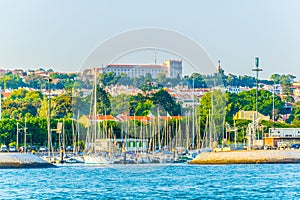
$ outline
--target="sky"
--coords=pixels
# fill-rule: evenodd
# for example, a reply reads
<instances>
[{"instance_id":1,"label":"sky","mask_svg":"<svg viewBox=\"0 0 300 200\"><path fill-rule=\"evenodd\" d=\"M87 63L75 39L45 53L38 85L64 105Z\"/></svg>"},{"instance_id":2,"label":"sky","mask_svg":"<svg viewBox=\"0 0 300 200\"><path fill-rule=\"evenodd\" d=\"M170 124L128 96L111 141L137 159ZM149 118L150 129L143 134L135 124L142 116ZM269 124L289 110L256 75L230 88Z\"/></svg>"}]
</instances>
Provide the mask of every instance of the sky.
<instances>
[{"instance_id":1,"label":"sky","mask_svg":"<svg viewBox=\"0 0 300 200\"><path fill-rule=\"evenodd\" d=\"M254 66L255 57L260 57L260 67L264 69L259 76L268 79L273 73L286 74L292 74L296 76L296 80L300 80L299 60L300 52L300 1L294 0L208 0L181 1L177 0L167 0L161 1L157 0L145 1L135 0L119 1L115 0L107 1L45 0L0 0L0 69L37 69L41 67L47 69L51 68L56 71L72 72L81 70L81 65L90 53L101 43L117 34L139 28L150 27L155 27L173 30L185 35L192 39L203 47L215 64L219 59L226 74L230 73L238 75L255 75L251 70ZM119 61L132 63L137 62L143 62L147 63L154 57L144 56L132 56L124 57ZM158 53L158 61L162 62L165 55Z\"/></svg>"}]
</instances>

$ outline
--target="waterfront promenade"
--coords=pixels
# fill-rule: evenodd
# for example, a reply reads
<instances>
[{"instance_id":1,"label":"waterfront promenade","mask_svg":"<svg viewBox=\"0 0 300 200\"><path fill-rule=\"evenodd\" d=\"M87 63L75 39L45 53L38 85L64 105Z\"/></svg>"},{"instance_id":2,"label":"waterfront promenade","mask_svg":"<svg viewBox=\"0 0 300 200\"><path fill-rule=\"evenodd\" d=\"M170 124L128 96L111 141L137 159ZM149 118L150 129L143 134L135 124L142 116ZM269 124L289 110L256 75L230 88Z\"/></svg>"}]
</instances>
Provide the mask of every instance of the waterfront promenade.
<instances>
[{"instance_id":1,"label":"waterfront promenade","mask_svg":"<svg viewBox=\"0 0 300 200\"><path fill-rule=\"evenodd\" d=\"M207 165L216 164L252 164L275 163L300 163L300 150L243 150L242 151L238 151L216 152L205 152L201 153L193 160L188 163L193 164L203 164L201 165L209 164Z\"/></svg>"},{"instance_id":2,"label":"waterfront promenade","mask_svg":"<svg viewBox=\"0 0 300 200\"><path fill-rule=\"evenodd\" d=\"M28 154L10 153L0 153L0 169L5 168L46 168L55 167L55 166L45 161L38 156L32 154Z\"/></svg>"}]
</instances>

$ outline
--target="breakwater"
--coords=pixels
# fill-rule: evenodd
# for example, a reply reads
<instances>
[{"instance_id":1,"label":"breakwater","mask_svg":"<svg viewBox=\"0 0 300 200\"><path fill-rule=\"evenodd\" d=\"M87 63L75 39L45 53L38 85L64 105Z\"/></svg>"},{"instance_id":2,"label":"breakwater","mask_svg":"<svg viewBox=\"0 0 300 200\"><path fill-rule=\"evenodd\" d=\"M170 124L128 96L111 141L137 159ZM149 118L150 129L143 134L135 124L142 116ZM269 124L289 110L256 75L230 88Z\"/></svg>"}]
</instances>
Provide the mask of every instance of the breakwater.
<instances>
[{"instance_id":1,"label":"breakwater","mask_svg":"<svg viewBox=\"0 0 300 200\"><path fill-rule=\"evenodd\" d=\"M199 154L196 158L189 162L191 164L209 164L207 165L216 164L250 164L273 163L300 163L300 150L244 150L243 151L239 151L217 152L204 152Z\"/></svg>"},{"instance_id":2,"label":"breakwater","mask_svg":"<svg viewBox=\"0 0 300 200\"><path fill-rule=\"evenodd\" d=\"M0 153L0 169L7 168L47 168L54 167L56 166L45 161L39 157L35 155L31 154L27 154L11 153Z\"/></svg>"}]
</instances>

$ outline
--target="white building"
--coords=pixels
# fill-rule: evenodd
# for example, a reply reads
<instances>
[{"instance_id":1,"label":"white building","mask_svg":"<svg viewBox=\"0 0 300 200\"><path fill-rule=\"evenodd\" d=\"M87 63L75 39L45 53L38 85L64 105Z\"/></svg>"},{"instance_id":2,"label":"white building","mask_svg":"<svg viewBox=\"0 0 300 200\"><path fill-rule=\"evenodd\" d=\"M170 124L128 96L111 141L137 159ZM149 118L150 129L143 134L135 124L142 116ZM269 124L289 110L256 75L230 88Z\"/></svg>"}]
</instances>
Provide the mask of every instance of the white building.
<instances>
[{"instance_id":1,"label":"white building","mask_svg":"<svg viewBox=\"0 0 300 200\"><path fill-rule=\"evenodd\" d=\"M146 76L146 74L151 74L152 78L157 78L159 74L164 74L169 78L173 78L182 77L182 60L167 60L162 64L110 64L105 68L103 68L103 72L113 72L117 75L121 75L123 73L127 74L127 76L131 78L135 77Z\"/></svg>"}]
</instances>

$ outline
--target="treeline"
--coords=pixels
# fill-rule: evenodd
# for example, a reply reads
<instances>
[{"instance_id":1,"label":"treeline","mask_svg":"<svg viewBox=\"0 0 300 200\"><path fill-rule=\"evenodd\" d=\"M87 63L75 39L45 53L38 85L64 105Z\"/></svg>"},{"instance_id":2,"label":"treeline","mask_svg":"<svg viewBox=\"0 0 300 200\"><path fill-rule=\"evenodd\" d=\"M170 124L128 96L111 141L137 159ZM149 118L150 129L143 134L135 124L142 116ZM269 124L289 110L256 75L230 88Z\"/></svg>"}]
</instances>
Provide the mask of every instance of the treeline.
<instances>
[{"instance_id":1,"label":"treeline","mask_svg":"<svg viewBox=\"0 0 300 200\"><path fill-rule=\"evenodd\" d=\"M20 89L13 92L3 103L3 117L0 121L0 143L7 145L16 141L17 122L20 124L19 128L24 128L26 119L28 138L27 144L40 145L45 145L47 138L47 106L48 100L39 91L28 91ZM190 110L183 109L181 105L165 90L161 89L151 94L147 93L134 96L124 94L113 97L106 93L103 88L98 87L97 94L98 92L97 114L111 114L114 116L125 112L133 116L149 115L152 114L158 117L158 111L161 116L171 115L172 116L183 115L183 120L191 121L192 119ZM214 97L215 106L214 110L223 111L218 104L225 101L225 122L233 126L233 115L240 110L255 110L255 90L241 92L238 94L226 93ZM72 108L75 102L72 99L70 94L62 94L51 99L51 128L55 129L59 120L61 123L64 119L66 134L68 138L68 144L72 146L72 135L75 127L71 120L76 115ZM277 96L274 97L275 112L275 119L279 122L262 122L266 132L269 127L300 127L300 102L295 103L293 107L292 112L286 123L280 122L282 117L287 113L284 106L284 102ZM200 105L196 107L195 119L199 120L201 135L203 136L206 125L207 117L212 108L212 97L211 93L207 93L200 99ZM258 111L263 114L272 117L273 95L270 91L259 90L258 100L259 104ZM239 139L238 141L242 141L247 125L252 121L242 120L237 120L236 125L238 129ZM115 122L111 122L106 125L107 129L112 129L117 136L122 136L120 125ZM89 111L91 105L90 102L91 96L88 96L81 100L81 109L83 105ZM87 130L81 126L81 134L85 134ZM57 136L54 132L53 141L57 141ZM20 131L20 139L25 137ZM89 113L81 113L81 115ZM173 120L173 124L177 123Z\"/></svg>"},{"instance_id":2,"label":"treeline","mask_svg":"<svg viewBox=\"0 0 300 200\"><path fill-rule=\"evenodd\" d=\"M99 78L100 83L97 88L96 106L97 110L97 114L111 114L115 116L119 114L126 113L132 116L142 116L153 114L157 116L159 111L161 115L169 115L173 116L182 115L190 116L191 111L185 108L163 88L170 87L182 84L197 88L206 88L209 81L214 82L221 81L224 86L234 86L253 87L255 84L255 78L248 76L236 76L231 74L227 75L222 72L207 76L196 73L181 79L169 79L162 73L154 80L149 73L146 77L141 77L130 79L124 74L118 76L112 72L104 74L101 74ZM90 113L92 102L92 94L84 96L83 98L76 98L69 89L64 93L52 98L50 100L39 91L31 91L23 89L13 90L11 95L2 102L2 120L0 120L0 144L9 144L16 141L16 131L17 123L24 125L26 119L29 135L28 140L31 144L45 145L47 138L47 131L48 103L50 102L51 110L51 128L55 128L58 121L65 119L67 135L71 138L73 127L71 119L79 115L84 115ZM217 98L213 101L218 102L226 101L224 114L225 116L225 122L233 126L233 115L240 110L255 110L255 90L241 92L238 94L226 93L220 96L220 101ZM39 89L48 87L49 80L36 75L28 76L23 80L18 76L11 74L6 74L0 78L0 86L3 88L10 88L29 87ZM199 124L202 135L205 129L206 118L212 108L211 101L211 93L207 93L199 100L200 105L196 107L196 119L201 119ZM105 91L105 87L113 84L134 85L141 89L143 92L134 96L124 94L113 97ZM76 80L76 75L64 75L55 73L50 76L51 80L57 78L64 80L54 84L50 82L51 89L64 88L73 88L74 84L78 87L85 84L84 80ZM270 91L259 90L258 99L259 104L258 111L263 114L272 117L273 113L273 95ZM300 126L300 103L296 102L293 107L292 112L286 123L262 122L267 130L268 127L283 127ZM281 84L287 96L291 94L290 87L296 77L289 75L280 75L276 74L271 76L270 80L260 80L261 83L272 84ZM288 113L285 107L285 100L275 95L274 99L275 111L275 120L279 120ZM238 129L240 141L249 121L241 120L236 122ZM120 136L121 132L120 127L114 123L109 123L108 128L112 127L113 131ZM82 110L84 112L76 112Z\"/></svg>"},{"instance_id":3,"label":"treeline","mask_svg":"<svg viewBox=\"0 0 300 200\"><path fill-rule=\"evenodd\" d=\"M210 87L211 82L218 82L226 87L230 86L235 87L247 87L251 88L255 86L256 82L255 77L244 75L225 74L223 70L218 71L220 72L209 75L204 75L200 73L194 73L189 76L173 78L169 78L163 73L159 74L157 78L153 78L149 73L144 76L130 78L124 73L117 75L113 72L104 73L98 76L98 80L105 86L116 84L135 86L143 90L143 91L148 90L166 87L173 87L177 85L189 85L189 87L202 88L206 88ZM51 70L49 83L49 78L39 75L34 74L26 76L23 80L19 75L15 75L9 72L0 77L0 87L6 89L17 89L21 87L26 87L36 89L38 90L51 88L52 89L62 89L71 90L73 87L78 88L83 87L87 84L85 79L79 79L79 73L71 73L71 74L52 72ZM270 85L277 84L281 84L283 87L283 94L291 94L290 87L296 77L290 74L284 75L272 74L269 80L259 80L259 83ZM60 81L53 81L58 80Z\"/></svg>"},{"instance_id":4,"label":"treeline","mask_svg":"<svg viewBox=\"0 0 300 200\"><path fill-rule=\"evenodd\" d=\"M15 75L11 73L13 72L8 72L1 76L0 79L0 87L3 89L17 89L21 87L33 88L34 89L38 90L51 88L52 90L59 89L63 89L70 90L72 89L75 82L75 77L79 75L75 73L69 74L51 73L49 77L34 74L26 76L23 80L19 75ZM55 79L60 80L55 82L54 81Z\"/></svg>"}]
</instances>

